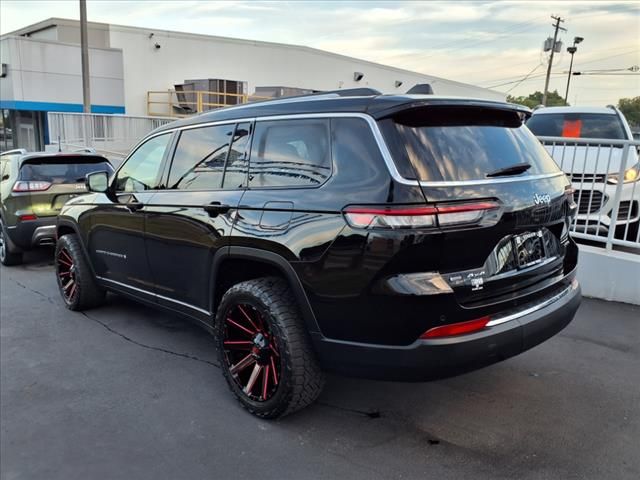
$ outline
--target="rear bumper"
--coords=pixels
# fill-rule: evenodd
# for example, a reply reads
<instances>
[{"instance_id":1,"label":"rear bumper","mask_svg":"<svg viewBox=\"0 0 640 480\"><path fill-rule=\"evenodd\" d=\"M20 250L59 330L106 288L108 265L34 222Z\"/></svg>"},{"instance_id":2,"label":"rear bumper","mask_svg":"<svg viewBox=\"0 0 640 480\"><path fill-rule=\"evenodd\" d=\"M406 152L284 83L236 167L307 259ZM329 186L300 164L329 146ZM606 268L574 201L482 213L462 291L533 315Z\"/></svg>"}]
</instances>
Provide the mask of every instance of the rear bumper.
<instances>
[{"instance_id":1,"label":"rear bumper","mask_svg":"<svg viewBox=\"0 0 640 480\"><path fill-rule=\"evenodd\" d=\"M571 322L580 303L581 293L579 285L575 282L550 303L546 302L538 308L533 307L514 315L502 322L475 333L439 339L419 340L408 346L387 346L330 340L319 336L313 339L321 364L328 370L354 376L377 379L403 381L423 381L449 377L470 371L495 363L523 352L555 335Z\"/></svg>"},{"instance_id":2,"label":"rear bumper","mask_svg":"<svg viewBox=\"0 0 640 480\"><path fill-rule=\"evenodd\" d=\"M34 220L20 221L14 226L7 226L7 233L13 243L18 247L22 249L28 249L39 246L55 244L55 234L57 217L45 217Z\"/></svg>"}]
</instances>

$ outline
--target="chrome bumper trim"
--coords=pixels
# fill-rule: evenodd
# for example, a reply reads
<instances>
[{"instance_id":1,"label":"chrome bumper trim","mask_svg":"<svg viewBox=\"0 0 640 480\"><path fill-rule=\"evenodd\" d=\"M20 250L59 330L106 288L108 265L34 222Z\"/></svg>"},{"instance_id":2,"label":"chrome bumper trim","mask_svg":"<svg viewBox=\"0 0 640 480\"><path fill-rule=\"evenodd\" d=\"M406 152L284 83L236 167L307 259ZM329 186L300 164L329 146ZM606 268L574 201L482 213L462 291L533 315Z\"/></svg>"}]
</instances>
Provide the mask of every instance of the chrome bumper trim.
<instances>
[{"instance_id":1,"label":"chrome bumper trim","mask_svg":"<svg viewBox=\"0 0 640 480\"><path fill-rule=\"evenodd\" d=\"M552 297L547 299L540 303L521 311L503 316L498 317L494 317L485 325L488 327L499 325L522 317L531 314L554 303L564 297L571 292L578 288L578 283L576 279L574 279L571 284L571 285Z\"/></svg>"}]
</instances>

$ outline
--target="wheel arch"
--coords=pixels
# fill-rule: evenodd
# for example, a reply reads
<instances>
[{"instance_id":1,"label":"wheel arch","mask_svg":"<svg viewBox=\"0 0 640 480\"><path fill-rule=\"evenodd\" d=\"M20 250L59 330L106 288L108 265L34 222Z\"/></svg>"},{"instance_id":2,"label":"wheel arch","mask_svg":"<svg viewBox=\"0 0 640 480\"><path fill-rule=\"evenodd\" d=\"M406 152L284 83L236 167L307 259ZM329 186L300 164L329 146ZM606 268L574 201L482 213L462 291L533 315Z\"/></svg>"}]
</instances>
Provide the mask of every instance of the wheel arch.
<instances>
[{"instance_id":1,"label":"wheel arch","mask_svg":"<svg viewBox=\"0 0 640 480\"><path fill-rule=\"evenodd\" d=\"M235 277L238 281L242 281L275 274L280 276L286 280L290 287L301 312L306 327L309 333L321 334L320 329L301 282L292 266L284 257L269 251L248 247L232 246L218 252L214 257L211 283L213 291L211 299L211 310L213 314L213 322L215 322L216 309L220 299L226 290L223 285L229 280L227 276L231 266L258 266L249 273L245 270Z\"/></svg>"}]
</instances>

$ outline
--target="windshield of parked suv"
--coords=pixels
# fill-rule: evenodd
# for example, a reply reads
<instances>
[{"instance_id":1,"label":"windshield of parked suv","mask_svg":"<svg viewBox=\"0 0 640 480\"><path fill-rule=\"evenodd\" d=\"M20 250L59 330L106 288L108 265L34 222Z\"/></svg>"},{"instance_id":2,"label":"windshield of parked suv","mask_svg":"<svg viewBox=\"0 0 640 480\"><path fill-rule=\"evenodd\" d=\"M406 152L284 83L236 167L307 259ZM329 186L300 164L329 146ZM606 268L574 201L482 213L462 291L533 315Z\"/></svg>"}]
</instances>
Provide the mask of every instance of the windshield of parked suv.
<instances>
[{"instance_id":1,"label":"windshield of parked suv","mask_svg":"<svg viewBox=\"0 0 640 480\"><path fill-rule=\"evenodd\" d=\"M567 137L572 138L585 138L592 139L596 138L611 139L626 139L626 137L621 121L617 115L613 114L581 113L542 113L534 114L527 122L527 126L535 135L542 136Z\"/></svg>"},{"instance_id":2,"label":"windshield of parked suv","mask_svg":"<svg viewBox=\"0 0 640 480\"><path fill-rule=\"evenodd\" d=\"M107 171L111 174L113 170L110 164L100 157L66 157L60 158L54 158L50 157L39 159L29 159L24 162L20 169L19 179L25 181L45 181L54 184L80 183L85 181L86 175L93 172L102 171Z\"/></svg>"},{"instance_id":3,"label":"windshield of parked suv","mask_svg":"<svg viewBox=\"0 0 640 480\"><path fill-rule=\"evenodd\" d=\"M486 179L492 173L518 166L526 165L526 170L513 173L524 176L558 172L558 167L539 142L523 124L515 111L503 111L485 108L451 107L427 107L412 110L383 121L380 125L399 170L407 178L414 177L421 181L460 181Z\"/></svg>"}]
</instances>

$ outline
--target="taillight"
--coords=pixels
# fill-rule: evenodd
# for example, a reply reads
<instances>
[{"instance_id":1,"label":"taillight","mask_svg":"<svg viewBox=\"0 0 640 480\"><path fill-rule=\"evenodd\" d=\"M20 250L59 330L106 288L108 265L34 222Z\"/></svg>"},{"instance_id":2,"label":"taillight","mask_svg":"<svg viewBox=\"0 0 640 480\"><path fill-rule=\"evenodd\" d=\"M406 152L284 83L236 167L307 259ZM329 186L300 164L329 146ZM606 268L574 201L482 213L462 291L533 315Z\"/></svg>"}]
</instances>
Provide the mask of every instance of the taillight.
<instances>
[{"instance_id":1,"label":"taillight","mask_svg":"<svg viewBox=\"0 0 640 480\"><path fill-rule=\"evenodd\" d=\"M37 216L33 214L25 214L27 215L22 215L19 217L20 221L25 221L36 220L37 218Z\"/></svg>"},{"instance_id":2,"label":"taillight","mask_svg":"<svg viewBox=\"0 0 640 480\"><path fill-rule=\"evenodd\" d=\"M473 320L435 327L428 330L420 336L420 339L430 339L446 337L472 333L484 329L490 320L490 316L486 316Z\"/></svg>"},{"instance_id":3,"label":"taillight","mask_svg":"<svg viewBox=\"0 0 640 480\"><path fill-rule=\"evenodd\" d=\"M366 206L354 206L346 207L343 212L348 223L355 228L378 229L385 229L419 228L464 226L494 223L499 219L499 203L495 201L481 201L483 202L463 203L437 204L433 206L414 206L392 207Z\"/></svg>"},{"instance_id":4,"label":"taillight","mask_svg":"<svg viewBox=\"0 0 640 480\"><path fill-rule=\"evenodd\" d=\"M17 181L14 185L12 189L13 192L21 192L40 191L44 191L51 187L51 182L39 181Z\"/></svg>"}]
</instances>

